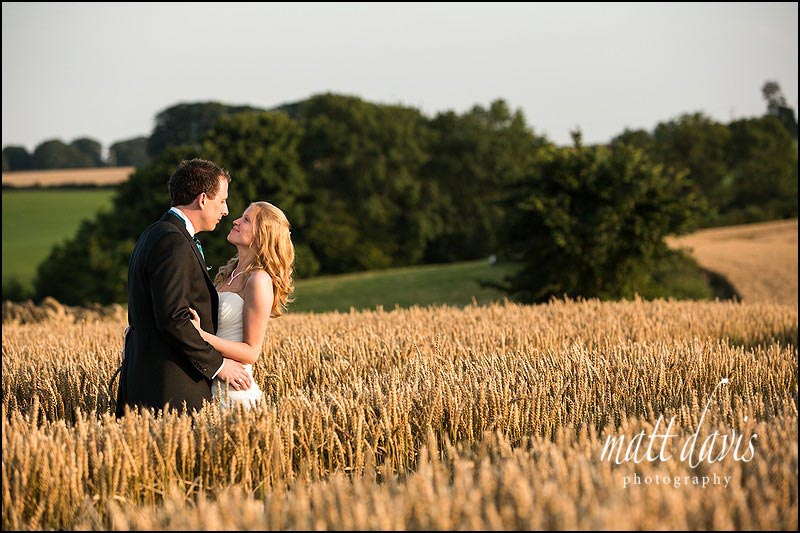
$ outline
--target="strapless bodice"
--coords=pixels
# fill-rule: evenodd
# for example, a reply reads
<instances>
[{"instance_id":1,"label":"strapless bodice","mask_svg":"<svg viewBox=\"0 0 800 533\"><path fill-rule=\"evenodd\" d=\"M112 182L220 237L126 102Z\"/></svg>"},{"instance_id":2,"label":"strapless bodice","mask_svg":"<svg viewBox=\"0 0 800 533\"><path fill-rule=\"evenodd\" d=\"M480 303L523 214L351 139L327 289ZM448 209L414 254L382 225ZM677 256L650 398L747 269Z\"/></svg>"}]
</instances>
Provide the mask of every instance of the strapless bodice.
<instances>
[{"instance_id":1,"label":"strapless bodice","mask_svg":"<svg viewBox=\"0 0 800 533\"><path fill-rule=\"evenodd\" d=\"M219 292L218 326L216 335L227 340L243 342L243 314L244 300L235 292ZM251 388L242 392L226 386L227 384L215 378L212 383L212 395L220 401L220 406L229 407L236 403L242 402L248 407L261 399L262 392L253 378ZM252 364L243 365L252 378Z\"/></svg>"},{"instance_id":2,"label":"strapless bodice","mask_svg":"<svg viewBox=\"0 0 800 533\"><path fill-rule=\"evenodd\" d=\"M219 304L217 336L225 339L239 342L243 342L243 309L244 301L241 296L234 292L219 292Z\"/></svg>"}]
</instances>

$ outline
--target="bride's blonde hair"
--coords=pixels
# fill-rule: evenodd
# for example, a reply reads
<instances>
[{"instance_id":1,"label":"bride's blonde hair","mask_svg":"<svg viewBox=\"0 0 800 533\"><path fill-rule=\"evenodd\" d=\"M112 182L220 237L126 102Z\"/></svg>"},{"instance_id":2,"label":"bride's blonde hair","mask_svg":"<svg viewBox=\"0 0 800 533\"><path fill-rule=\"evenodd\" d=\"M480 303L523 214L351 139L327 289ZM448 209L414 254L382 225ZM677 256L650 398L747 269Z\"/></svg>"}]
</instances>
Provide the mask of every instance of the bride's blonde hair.
<instances>
[{"instance_id":1,"label":"bride's blonde hair","mask_svg":"<svg viewBox=\"0 0 800 533\"><path fill-rule=\"evenodd\" d=\"M295 301L288 296L294 291L293 272L295 253L290 234L290 224L286 216L278 207L264 201L250 203L252 217L253 237L250 247L255 255L243 272L247 273L257 270L264 270L271 276L273 284L273 300L271 317L280 317L287 308L287 304ZM238 253L220 269L215 278L215 283L219 284L228 278L238 263Z\"/></svg>"}]
</instances>

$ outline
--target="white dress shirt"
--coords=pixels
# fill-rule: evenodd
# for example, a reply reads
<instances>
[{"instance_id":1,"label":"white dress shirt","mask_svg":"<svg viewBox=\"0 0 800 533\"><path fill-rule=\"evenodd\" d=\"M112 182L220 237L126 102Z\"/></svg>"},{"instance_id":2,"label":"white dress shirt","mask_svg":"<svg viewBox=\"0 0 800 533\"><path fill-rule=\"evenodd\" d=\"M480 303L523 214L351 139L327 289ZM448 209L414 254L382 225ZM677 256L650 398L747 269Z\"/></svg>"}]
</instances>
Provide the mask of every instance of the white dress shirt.
<instances>
[{"instance_id":1,"label":"white dress shirt","mask_svg":"<svg viewBox=\"0 0 800 533\"><path fill-rule=\"evenodd\" d=\"M173 213L183 220L190 235L193 239L196 233L193 225L186 215L179 209L175 207L171 207L169 211Z\"/></svg>"}]
</instances>

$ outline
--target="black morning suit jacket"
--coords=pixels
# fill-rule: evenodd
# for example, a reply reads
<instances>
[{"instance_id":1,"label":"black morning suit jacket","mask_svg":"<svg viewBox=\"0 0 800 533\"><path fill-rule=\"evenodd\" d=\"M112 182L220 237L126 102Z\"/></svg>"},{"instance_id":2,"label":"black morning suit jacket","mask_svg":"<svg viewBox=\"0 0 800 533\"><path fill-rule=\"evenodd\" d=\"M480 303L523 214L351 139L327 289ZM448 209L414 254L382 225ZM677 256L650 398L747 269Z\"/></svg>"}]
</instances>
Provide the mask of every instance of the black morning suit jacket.
<instances>
[{"instance_id":1,"label":"black morning suit jacket","mask_svg":"<svg viewBox=\"0 0 800 533\"><path fill-rule=\"evenodd\" d=\"M148 227L139 238L130 258L128 274L128 322L131 328L126 338L117 397L116 417L124 416L125 406L153 407L159 410L169 407L180 409L185 401L187 410L200 409L204 399L211 401L211 379L223 362L222 355L202 338L190 322L189 306L196 310L205 331L217 331L218 295L206 269L204 260L185 226L185 222L168 211L161 219Z\"/></svg>"}]
</instances>

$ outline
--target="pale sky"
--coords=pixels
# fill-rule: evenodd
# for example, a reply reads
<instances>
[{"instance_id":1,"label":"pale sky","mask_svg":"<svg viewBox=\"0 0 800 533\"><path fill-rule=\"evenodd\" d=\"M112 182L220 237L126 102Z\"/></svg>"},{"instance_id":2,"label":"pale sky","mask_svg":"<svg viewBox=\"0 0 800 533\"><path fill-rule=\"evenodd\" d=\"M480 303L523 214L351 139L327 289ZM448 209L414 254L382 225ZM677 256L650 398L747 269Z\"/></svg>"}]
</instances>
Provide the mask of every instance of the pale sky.
<instances>
[{"instance_id":1,"label":"pale sky","mask_svg":"<svg viewBox=\"0 0 800 533\"><path fill-rule=\"evenodd\" d=\"M767 110L760 89L766 80L777 80L791 108L798 108L798 3L675 4L363 3L224 3L2 3L2 146L21 145L32 151L41 141L58 138L67 143L84 135L103 143L104 150L117 141L151 133L156 113L178 103L209 101L267 108L326 92L355 95L374 103L401 104L418 108L430 118L440 111L464 111L503 97L512 109L522 109L532 130L559 144L570 144L570 129L581 128L585 143L605 143L626 128L645 129L688 112L702 112L721 122L761 115Z\"/></svg>"}]
</instances>

